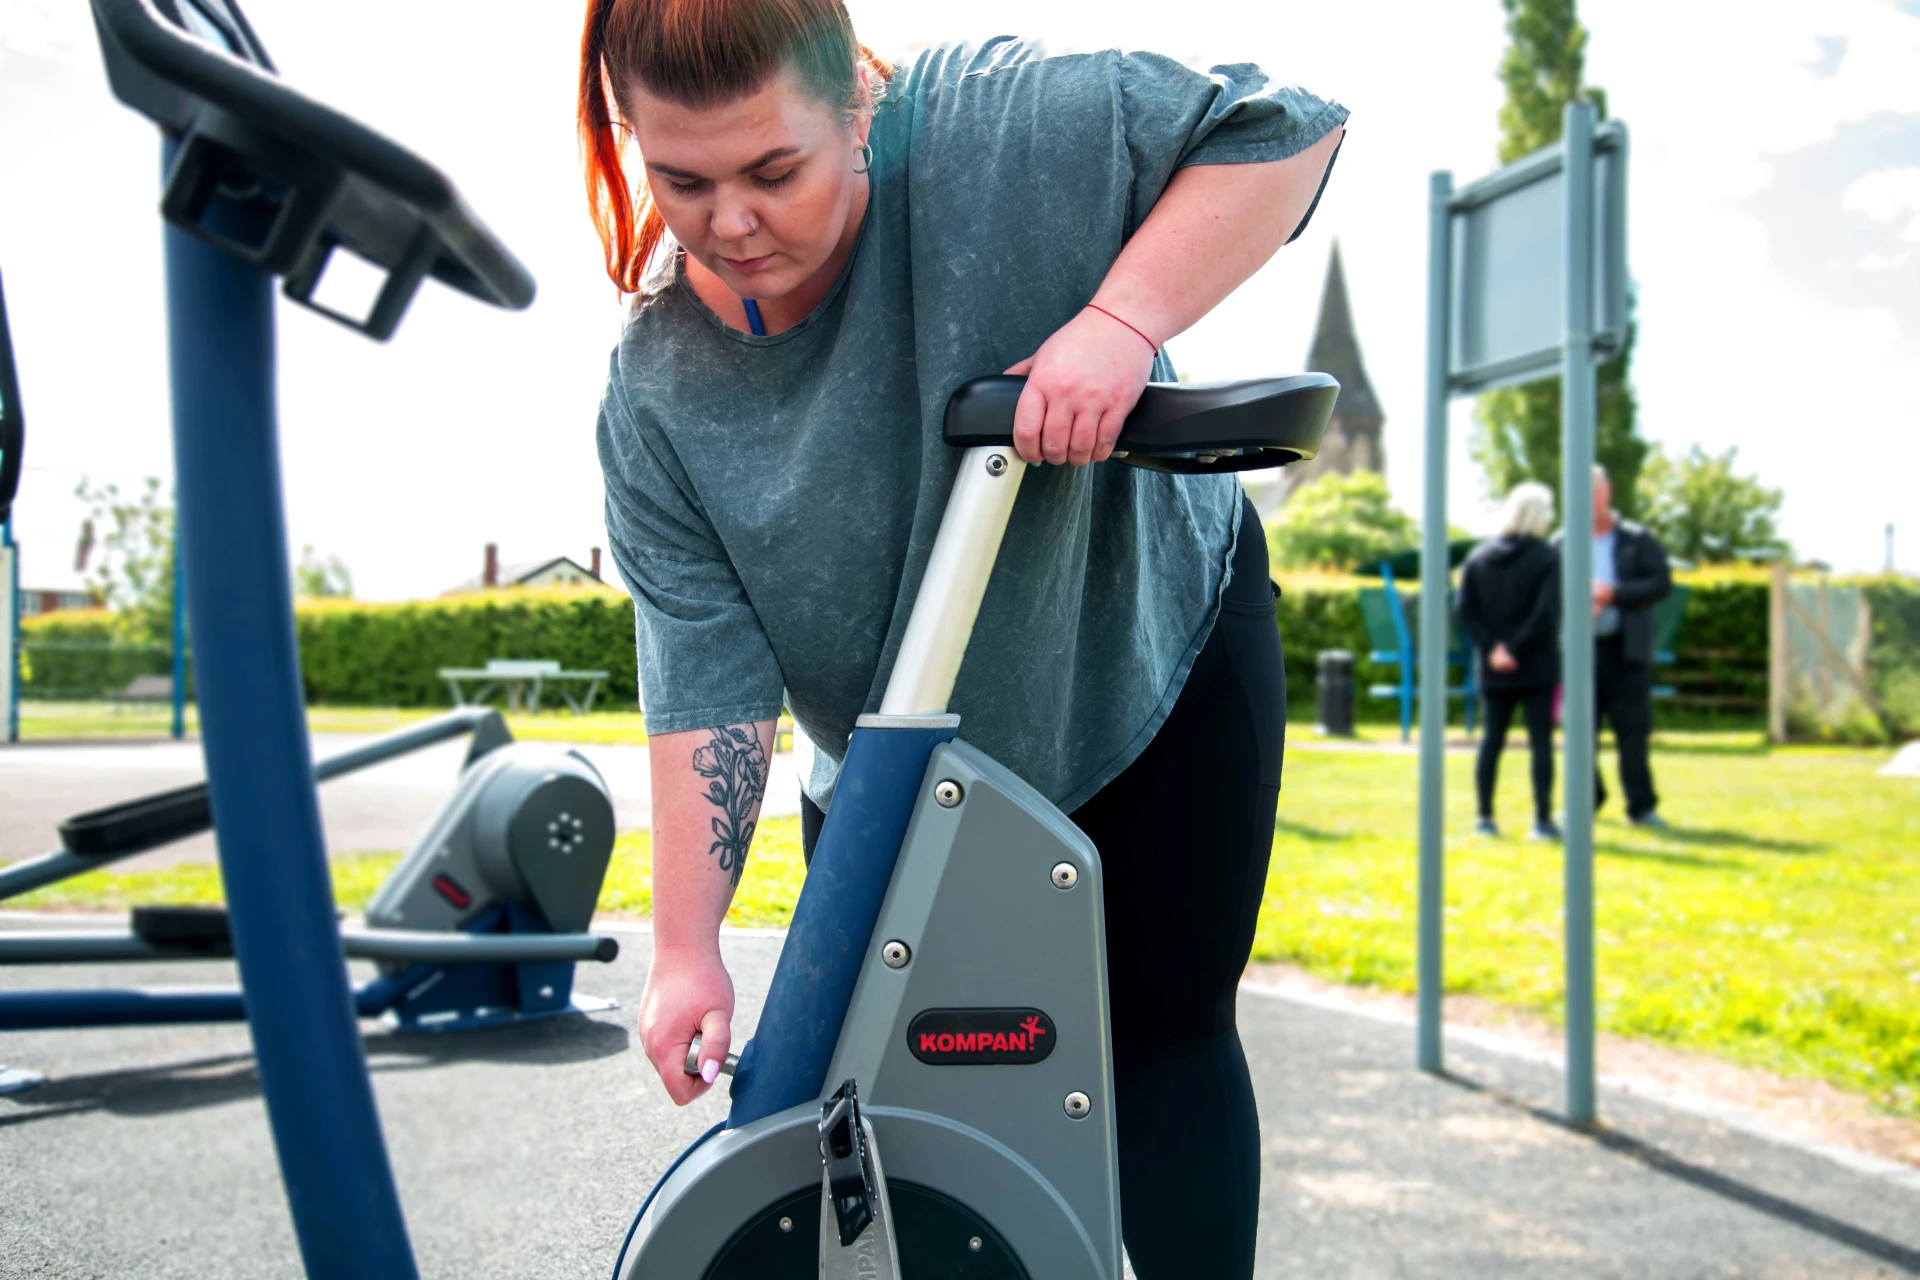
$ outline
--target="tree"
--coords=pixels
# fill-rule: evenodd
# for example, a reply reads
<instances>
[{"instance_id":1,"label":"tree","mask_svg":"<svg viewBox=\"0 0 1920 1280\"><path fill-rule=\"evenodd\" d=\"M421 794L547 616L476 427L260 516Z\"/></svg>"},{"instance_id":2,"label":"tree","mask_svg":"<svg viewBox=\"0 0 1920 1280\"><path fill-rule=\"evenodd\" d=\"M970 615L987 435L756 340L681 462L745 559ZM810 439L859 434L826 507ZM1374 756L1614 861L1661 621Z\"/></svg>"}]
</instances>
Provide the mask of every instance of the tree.
<instances>
[{"instance_id":1,"label":"tree","mask_svg":"<svg viewBox=\"0 0 1920 1280\"><path fill-rule=\"evenodd\" d=\"M1291 568L1320 567L1347 569L1377 561L1417 544L1419 529L1415 519L1391 505L1385 478L1377 472L1360 471L1349 474L1328 473L1292 493L1268 530L1270 552L1275 564Z\"/></svg>"},{"instance_id":2,"label":"tree","mask_svg":"<svg viewBox=\"0 0 1920 1280\"><path fill-rule=\"evenodd\" d=\"M294 589L297 597L342 598L353 596L353 586L350 571L336 555L321 559L311 544L303 546L301 558L294 570Z\"/></svg>"},{"instance_id":3,"label":"tree","mask_svg":"<svg viewBox=\"0 0 1920 1280\"><path fill-rule=\"evenodd\" d=\"M1675 459L1658 450L1649 460L1642 479L1644 521L1662 540L1670 555L1696 563L1722 563L1742 559L1771 559L1787 553L1788 545L1777 533L1776 519L1784 499L1780 490L1766 488L1755 477L1738 475L1733 471L1738 449L1729 448L1724 455L1711 455L1695 444L1684 458Z\"/></svg>"},{"instance_id":4,"label":"tree","mask_svg":"<svg viewBox=\"0 0 1920 1280\"><path fill-rule=\"evenodd\" d=\"M1508 94L1499 114L1501 133L1499 163L1508 164L1560 139L1565 105L1573 101L1591 101L1602 118L1607 114L1604 90L1582 84L1587 33L1578 20L1575 0L1504 0L1509 41L1499 72ZM1479 400L1474 454L1485 472L1490 491L1499 496L1525 480L1537 480L1558 491L1561 478L1561 393L1558 378L1490 392ZM1638 480L1650 446L1636 434L1637 405L1628 379L1635 331L1630 320L1625 347L1597 370L1596 459L1613 481L1616 508L1630 517L1639 514Z\"/></svg>"},{"instance_id":5,"label":"tree","mask_svg":"<svg viewBox=\"0 0 1920 1280\"><path fill-rule=\"evenodd\" d=\"M88 585L116 614L130 642L148 644L170 644L174 585L174 509L164 498L160 479L148 476L138 496L123 495L115 483L97 487L84 478L74 492L89 508L80 544L78 570L85 571L98 539L99 556L87 578Z\"/></svg>"}]
</instances>

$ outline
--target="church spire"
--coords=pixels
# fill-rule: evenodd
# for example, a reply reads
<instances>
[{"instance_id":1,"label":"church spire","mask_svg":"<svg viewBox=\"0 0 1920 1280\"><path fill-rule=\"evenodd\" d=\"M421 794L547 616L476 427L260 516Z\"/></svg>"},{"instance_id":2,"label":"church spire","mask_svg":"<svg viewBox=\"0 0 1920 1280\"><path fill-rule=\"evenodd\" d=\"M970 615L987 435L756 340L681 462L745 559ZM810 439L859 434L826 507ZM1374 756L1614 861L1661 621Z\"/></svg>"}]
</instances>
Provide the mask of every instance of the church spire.
<instances>
[{"instance_id":1,"label":"church spire","mask_svg":"<svg viewBox=\"0 0 1920 1280\"><path fill-rule=\"evenodd\" d=\"M1317 327L1308 359L1308 370L1331 374L1342 386L1333 414L1352 423L1380 424L1384 418L1362 362L1351 313L1338 240L1332 247Z\"/></svg>"}]
</instances>

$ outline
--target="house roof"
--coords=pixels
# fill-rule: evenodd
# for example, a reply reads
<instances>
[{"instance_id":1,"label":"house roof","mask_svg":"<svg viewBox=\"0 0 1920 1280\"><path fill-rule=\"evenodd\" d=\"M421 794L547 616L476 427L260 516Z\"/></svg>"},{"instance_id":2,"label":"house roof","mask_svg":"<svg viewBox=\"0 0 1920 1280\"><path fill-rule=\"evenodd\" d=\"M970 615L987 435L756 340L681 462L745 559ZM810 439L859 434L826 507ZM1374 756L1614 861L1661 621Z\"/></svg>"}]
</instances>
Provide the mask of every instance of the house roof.
<instances>
[{"instance_id":1,"label":"house roof","mask_svg":"<svg viewBox=\"0 0 1920 1280\"><path fill-rule=\"evenodd\" d=\"M588 569L566 555L539 560L501 564L498 568L497 585L504 588L521 585L549 570L562 565L569 566L590 582L599 582ZM451 589L445 594L455 594L485 589L484 575L476 575Z\"/></svg>"},{"instance_id":2,"label":"house roof","mask_svg":"<svg viewBox=\"0 0 1920 1280\"><path fill-rule=\"evenodd\" d=\"M1332 247L1317 327L1308 359L1309 370L1331 374L1340 384L1341 389L1334 411L1335 415L1351 420L1382 422L1384 416L1366 374L1353 324L1338 241Z\"/></svg>"}]
</instances>

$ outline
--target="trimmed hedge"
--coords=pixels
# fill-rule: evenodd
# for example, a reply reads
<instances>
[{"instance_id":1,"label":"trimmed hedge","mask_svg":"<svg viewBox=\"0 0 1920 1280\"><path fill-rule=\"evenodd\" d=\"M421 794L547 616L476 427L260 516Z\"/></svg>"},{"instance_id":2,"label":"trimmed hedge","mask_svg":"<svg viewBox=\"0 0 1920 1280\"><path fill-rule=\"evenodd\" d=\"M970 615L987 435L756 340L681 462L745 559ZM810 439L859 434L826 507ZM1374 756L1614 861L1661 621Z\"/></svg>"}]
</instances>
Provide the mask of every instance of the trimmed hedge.
<instances>
[{"instance_id":1,"label":"trimmed hedge","mask_svg":"<svg viewBox=\"0 0 1920 1280\"><path fill-rule=\"evenodd\" d=\"M1674 686L1676 696L1656 703L1658 719L1670 725L1730 722L1756 726L1764 723L1767 696L1768 586L1765 574L1720 574L1681 574L1692 591L1672 666L1659 668L1659 683ZM1380 585L1377 579L1309 574L1283 576L1279 616L1287 665L1289 702L1297 719L1309 717L1316 698L1315 681L1317 653L1327 649L1343 649L1355 654L1356 716L1364 721L1397 721L1397 701L1367 696L1370 685L1397 683L1397 667L1367 662L1371 648L1359 607L1357 590ZM1410 629L1418 630L1419 590L1403 587ZM1458 719L1461 705L1455 700L1449 713Z\"/></svg>"},{"instance_id":2,"label":"trimmed hedge","mask_svg":"<svg viewBox=\"0 0 1920 1280\"><path fill-rule=\"evenodd\" d=\"M1769 572L1763 567L1740 566L1683 572L1676 578L1692 590L1675 651L1675 664L1658 668L1658 682L1674 687L1675 697L1656 702L1656 719L1666 725L1764 726L1768 694ZM1378 580L1330 574L1283 575L1279 615L1288 670L1288 698L1297 718L1312 714L1316 655L1326 649L1346 649L1356 656L1357 715L1363 720L1392 721L1399 715L1395 701L1365 696L1369 685L1395 683L1397 670L1365 661L1370 649L1356 594L1359 587L1378 586ZM1838 579L1864 588L1873 614L1873 637L1868 659L1869 675L1888 731L1896 737L1920 736L1920 581L1896 576ZM1405 591L1410 625L1418 630L1418 589Z\"/></svg>"},{"instance_id":3,"label":"trimmed hedge","mask_svg":"<svg viewBox=\"0 0 1920 1280\"><path fill-rule=\"evenodd\" d=\"M308 703L412 707L451 705L451 693L437 672L442 668L480 668L490 659L558 659L566 670L607 670L600 694L607 705L633 707L639 701L631 601L624 595L606 591L554 589L481 592L443 599L395 604L368 604L345 601L302 601L296 616L304 682Z\"/></svg>"},{"instance_id":4,"label":"trimmed hedge","mask_svg":"<svg viewBox=\"0 0 1920 1280\"><path fill-rule=\"evenodd\" d=\"M493 658L559 659L566 668L609 671L603 694L609 705L635 706L638 696L631 602L610 591L553 589L488 592L397 605L317 600L299 602L297 620L306 695L313 705L445 706L452 700L438 669L478 666ZM1675 686L1677 697L1656 704L1663 723L1763 725L1767 695L1768 579L1764 569L1738 568L1681 574L1692 591L1673 666L1660 668L1660 682ZM1297 718L1313 715L1317 653L1327 649L1346 649L1356 656L1357 713L1365 720L1392 721L1398 714L1394 701L1364 696L1367 686L1395 682L1394 668L1373 664L1355 589L1378 582L1339 575L1300 574L1283 577L1278 613L1287 665L1289 701ZM134 675L166 671L163 653L62 651L58 644L105 646L116 638L110 614L95 612L28 619L24 637L32 666L24 693L76 687L121 688ZM1903 577L1847 579L1866 588L1875 621L1868 668L1890 732L1920 736L1920 582ZM1417 627L1419 592L1407 592L1410 623Z\"/></svg>"}]
</instances>

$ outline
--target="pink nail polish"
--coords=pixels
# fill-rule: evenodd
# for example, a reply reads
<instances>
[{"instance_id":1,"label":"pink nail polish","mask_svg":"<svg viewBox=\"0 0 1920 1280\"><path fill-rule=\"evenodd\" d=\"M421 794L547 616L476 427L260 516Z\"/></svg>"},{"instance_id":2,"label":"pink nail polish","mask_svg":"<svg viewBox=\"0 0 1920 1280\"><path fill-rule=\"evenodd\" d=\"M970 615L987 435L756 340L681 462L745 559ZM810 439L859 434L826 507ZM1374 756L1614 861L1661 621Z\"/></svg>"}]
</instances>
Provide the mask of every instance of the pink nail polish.
<instances>
[{"instance_id":1,"label":"pink nail polish","mask_svg":"<svg viewBox=\"0 0 1920 1280\"><path fill-rule=\"evenodd\" d=\"M720 1063L713 1059L708 1059L701 1065L701 1077L705 1083L711 1085L716 1081L720 1070Z\"/></svg>"}]
</instances>

